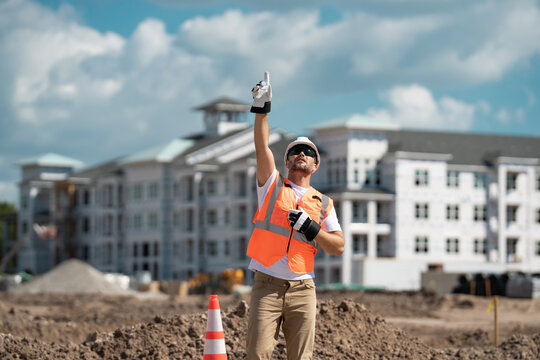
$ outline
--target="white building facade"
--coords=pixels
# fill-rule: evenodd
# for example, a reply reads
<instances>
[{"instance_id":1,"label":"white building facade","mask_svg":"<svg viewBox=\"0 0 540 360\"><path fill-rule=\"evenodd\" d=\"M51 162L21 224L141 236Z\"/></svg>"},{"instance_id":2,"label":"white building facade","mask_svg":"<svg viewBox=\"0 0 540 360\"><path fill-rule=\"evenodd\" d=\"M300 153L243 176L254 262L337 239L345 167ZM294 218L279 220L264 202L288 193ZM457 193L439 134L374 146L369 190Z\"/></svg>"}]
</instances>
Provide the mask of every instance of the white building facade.
<instances>
[{"instance_id":1,"label":"white building facade","mask_svg":"<svg viewBox=\"0 0 540 360\"><path fill-rule=\"evenodd\" d=\"M345 253L340 257L318 252L315 271L318 284L339 282L398 289L419 289L421 272L433 267L452 272L503 272L507 271L540 272L540 138L411 131L383 124L374 124L358 116L351 116L315 126L313 139L321 151L321 166L312 180L312 185L333 198L346 240ZM197 109L204 111L205 133L180 139L76 173L70 163L64 169L64 176L49 180L49 218L38 219L33 210L20 211L19 234L23 237L30 223L48 221L58 224L60 232L55 250L40 254L48 265L36 265L36 243L28 243L19 256L18 268L38 272L46 271L70 252L101 270L131 275L141 271L150 271L155 279L188 279L201 272L210 273L230 268L243 268L250 282L246 252L256 206L256 167L252 128L247 125L247 105L225 97ZM271 129L270 142L278 168L283 174L282 154L293 137L280 129ZM22 200L29 195L28 184L42 176L39 166L33 180L29 174L21 184Z\"/></svg>"}]
</instances>

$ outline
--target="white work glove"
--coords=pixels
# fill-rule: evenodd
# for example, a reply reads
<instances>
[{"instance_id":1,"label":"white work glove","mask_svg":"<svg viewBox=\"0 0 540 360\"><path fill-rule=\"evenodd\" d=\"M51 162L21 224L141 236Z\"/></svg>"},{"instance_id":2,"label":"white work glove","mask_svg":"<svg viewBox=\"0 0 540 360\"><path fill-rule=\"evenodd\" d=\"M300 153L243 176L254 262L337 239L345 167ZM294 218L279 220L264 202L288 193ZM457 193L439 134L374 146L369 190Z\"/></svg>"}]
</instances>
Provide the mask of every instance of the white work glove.
<instances>
[{"instance_id":1,"label":"white work glove","mask_svg":"<svg viewBox=\"0 0 540 360\"><path fill-rule=\"evenodd\" d=\"M264 76L264 80L261 80L252 90L252 96L254 100L250 111L253 113L260 113L265 114L270 112L271 108L272 89L271 88L269 76L269 72L265 72Z\"/></svg>"},{"instance_id":2,"label":"white work glove","mask_svg":"<svg viewBox=\"0 0 540 360\"><path fill-rule=\"evenodd\" d=\"M308 241L312 241L316 237L319 232L321 228L317 222L312 220L307 212L300 207L298 209L294 209L288 210L288 219L292 228L296 230L300 233L304 234Z\"/></svg>"}]
</instances>

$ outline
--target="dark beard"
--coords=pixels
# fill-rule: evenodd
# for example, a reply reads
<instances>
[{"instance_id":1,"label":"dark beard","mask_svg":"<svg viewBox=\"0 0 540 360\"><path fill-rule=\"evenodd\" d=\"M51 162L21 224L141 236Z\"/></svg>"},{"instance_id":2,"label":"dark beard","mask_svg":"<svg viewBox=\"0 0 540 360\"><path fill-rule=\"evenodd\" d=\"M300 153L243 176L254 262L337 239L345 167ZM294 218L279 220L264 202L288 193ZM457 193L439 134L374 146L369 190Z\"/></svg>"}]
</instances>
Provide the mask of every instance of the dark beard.
<instances>
[{"instance_id":1,"label":"dark beard","mask_svg":"<svg viewBox=\"0 0 540 360\"><path fill-rule=\"evenodd\" d=\"M292 164L291 171L295 171L303 173L307 175L311 174L312 170L307 163L302 163L296 162Z\"/></svg>"}]
</instances>

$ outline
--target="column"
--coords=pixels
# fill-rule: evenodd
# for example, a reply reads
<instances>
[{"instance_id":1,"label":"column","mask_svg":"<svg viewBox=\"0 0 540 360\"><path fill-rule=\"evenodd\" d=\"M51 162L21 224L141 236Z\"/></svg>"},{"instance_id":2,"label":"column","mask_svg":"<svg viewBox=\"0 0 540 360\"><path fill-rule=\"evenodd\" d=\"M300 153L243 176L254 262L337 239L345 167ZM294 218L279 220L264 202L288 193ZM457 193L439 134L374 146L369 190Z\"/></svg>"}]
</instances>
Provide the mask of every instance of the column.
<instances>
[{"instance_id":1,"label":"column","mask_svg":"<svg viewBox=\"0 0 540 360\"><path fill-rule=\"evenodd\" d=\"M376 204L375 200L369 200L367 206L367 210L369 230L367 235L368 239L368 244L367 254L369 259L375 259L377 256L377 241L376 230L377 216L376 212L377 212Z\"/></svg>"},{"instance_id":2,"label":"column","mask_svg":"<svg viewBox=\"0 0 540 360\"><path fill-rule=\"evenodd\" d=\"M198 172L193 175L193 207L193 237L194 251L193 264L195 269L194 274L196 274L202 269L204 261L204 254L200 255L199 251L200 247L200 229L199 222L200 212L202 211L201 207L199 194L199 190L203 176L201 172Z\"/></svg>"},{"instance_id":3,"label":"column","mask_svg":"<svg viewBox=\"0 0 540 360\"><path fill-rule=\"evenodd\" d=\"M499 263L504 264L506 261L506 226L507 228L506 219L506 170L504 166L500 165L498 167L498 209L498 218L499 222L498 231L498 259Z\"/></svg>"},{"instance_id":4,"label":"column","mask_svg":"<svg viewBox=\"0 0 540 360\"><path fill-rule=\"evenodd\" d=\"M341 202L341 223L343 234L345 239L345 243L344 250L342 257L342 271L341 275L342 279L342 283L347 284L351 284L352 258L352 237L350 227L351 222L352 218L352 201L344 198Z\"/></svg>"}]
</instances>

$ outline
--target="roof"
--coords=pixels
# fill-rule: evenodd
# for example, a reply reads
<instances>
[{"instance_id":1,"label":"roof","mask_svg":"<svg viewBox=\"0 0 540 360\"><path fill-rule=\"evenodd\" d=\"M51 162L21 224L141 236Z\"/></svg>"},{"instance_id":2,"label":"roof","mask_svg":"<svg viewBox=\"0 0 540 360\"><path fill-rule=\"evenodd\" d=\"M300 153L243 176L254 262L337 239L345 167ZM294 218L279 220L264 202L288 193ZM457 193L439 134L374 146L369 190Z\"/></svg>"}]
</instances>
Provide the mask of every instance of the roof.
<instances>
[{"instance_id":1,"label":"roof","mask_svg":"<svg viewBox=\"0 0 540 360\"><path fill-rule=\"evenodd\" d=\"M228 97L221 97L209 103L207 103L198 107L194 108L194 110L213 111L227 111L244 112L249 110L251 106L238 100Z\"/></svg>"},{"instance_id":2,"label":"roof","mask_svg":"<svg viewBox=\"0 0 540 360\"><path fill-rule=\"evenodd\" d=\"M71 177L82 178L90 178L102 176L105 174L115 174L121 171L120 165L120 161L124 158L120 157L91 167L85 168L71 175Z\"/></svg>"},{"instance_id":3,"label":"roof","mask_svg":"<svg viewBox=\"0 0 540 360\"><path fill-rule=\"evenodd\" d=\"M456 132L400 129L397 125L389 122L383 122L357 114L334 119L314 126L313 129L322 135L329 130L358 130L375 131L385 134L389 144L388 153L405 152L432 154L451 154L448 164L471 165L489 165L499 157L530 158L540 160L540 137L498 135L490 134L460 133Z\"/></svg>"},{"instance_id":4,"label":"roof","mask_svg":"<svg viewBox=\"0 0 540 360\"><path fill-rule=\"evenodd\" d=\"M61 155L54 153L47 153L37 156L21 160L16 164L23 166L30 166L34 165L41 166L64 167L71 167L76 168L81 167L85 164L78 160Z\"/></svg>"},{"instance_id":5,"label":"roof","mask_svg":"<svg viewBox=\"0 0 540 360\"><path fill-rule=\"evenodd\" d=\"M312 127L312 129L317 130L333 129L337 128L356 129L379 129L396 130L400 128L397 124L390 122L386 122L367 117L359 114L353 114L333 119L326 122L320 123Z\"/></svg>"},{"instance_id":6,"label":"roof","mask_svg":"<svg viewBox=\"0 0 540 360\"><path fill-rule=\"evenodd\" d=\"M194 144L194 140L182 139L176 138L169 142L125 157L119 163L123 165L133 163L149 161L166 162L172 161L176 157L188 149Z\"/></svg>"},{"instance_id":7,"label":"roof","mask_svg":"<svg viewBox=\"0 0 540 360\"><path fill-rule=\"evenodd\" d=\"M498 157L534 158L540 160L540 137L509 136L482 134L439 132L401 130L399 131L385 131L389 144L389 152L405 151L410 152L444 154L450 154L453 156L447 163L465 165L488 165Z\"/></svg>"}]
</instances>

